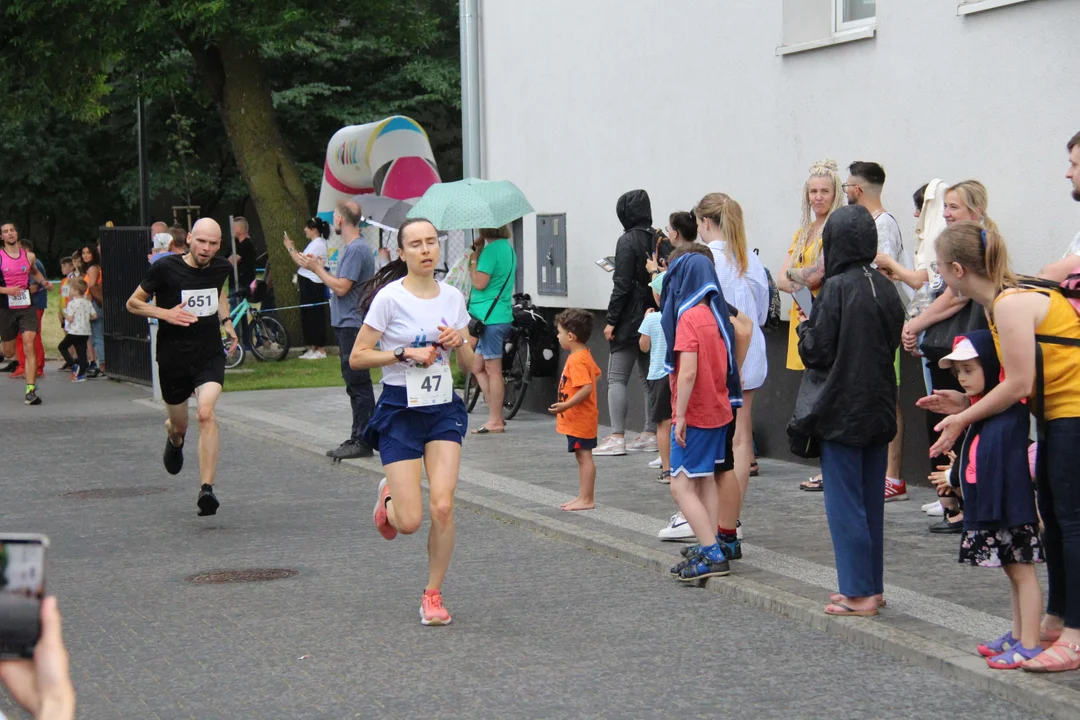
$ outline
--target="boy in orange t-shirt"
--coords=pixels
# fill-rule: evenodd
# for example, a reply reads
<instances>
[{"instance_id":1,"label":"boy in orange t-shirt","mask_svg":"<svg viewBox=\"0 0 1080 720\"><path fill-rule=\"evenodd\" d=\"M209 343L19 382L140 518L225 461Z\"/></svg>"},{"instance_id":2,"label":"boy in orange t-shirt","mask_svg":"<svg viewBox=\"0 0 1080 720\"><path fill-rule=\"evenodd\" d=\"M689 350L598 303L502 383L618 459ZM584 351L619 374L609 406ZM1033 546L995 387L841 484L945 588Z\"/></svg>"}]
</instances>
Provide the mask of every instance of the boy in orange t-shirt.
<instances>
[{"instance_id":1,"label":"boy in orange t-shirt","mask_svg":"<svg viewBox=\"0 0 1080 720\"><path fill-rule=\"evenodd\" d=\"M557 415L557 431L567 437L568 451L574 453L579 467L579 495L561 506L568 511L593 509L596 469L591 450L596 447L599 415L597 404L596 382L602 373L585 344L591 335L593 320L591 314L579 309L566 309L555 318L560 346L570 351L560 381L557 402L549 407L549 412Z\"/></svg>"}]
</instances>

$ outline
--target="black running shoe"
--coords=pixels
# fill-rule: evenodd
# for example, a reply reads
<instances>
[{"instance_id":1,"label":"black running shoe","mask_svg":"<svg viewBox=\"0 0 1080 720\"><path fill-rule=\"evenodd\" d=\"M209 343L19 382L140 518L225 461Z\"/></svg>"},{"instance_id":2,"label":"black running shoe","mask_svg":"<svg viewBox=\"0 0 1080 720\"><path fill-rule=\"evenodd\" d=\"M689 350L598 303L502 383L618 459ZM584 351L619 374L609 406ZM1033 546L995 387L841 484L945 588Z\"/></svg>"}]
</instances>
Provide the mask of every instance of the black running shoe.
<instances>
[{"instance_id":1,"label":"black running shoe","mask_svg":"<svg viewBox=\"0 0 1080 720\"><path fill-rule=\"evenodd\" d=\"M11 361L0 368L0 373L10 373L15 372L18 367L18 361Z\"/></svg>"},{"instance_id":2,"label":"black running shoe","mask_svg":"<svg viewBox=\"0 0 1080 720\"><path fill-rule=\"evenodd\" d=\"M33 388L26 393L25 398L25 405L40 405L42 402L41 398L37 396L36 392Z\"/></svg>"},{"instance_id":3,"label":"black running shoe","mask_svg":"<svg viewBox=\"0 0 1080 720\"><path fill-rule=\"evenodd\" d=\"M329 452L328 456L337 460L362 458L365 457L372 457L374 453L373 449L366 443L362 441L356 441L350 439L334 450Z\"/></svg>"},{"instance_id":4,"label":"black running shoe","mask_svg":"<svg viewBox=\"0 0 1080 720\"><path fill-rule=\"evenodd\" d=\"M184 443L178 447L173 444L171 440L167 436L163 459L163 464L168 473L172 475L176 475L181 472L184 463L183 452Z\"/></svg>"},{"instance_id":5,"label":"black running shoe","mask_svg":"<svg viewBox=\"0 0 1080 720\"><path fill-rule=\"evenodd\" d=\"M219 502L214 494L212 485L207 484L203 484L200 490L197 501L198 511L197 516L207 516L216 514L217 510L219 506Z\"/></svg>"}]
</instances>

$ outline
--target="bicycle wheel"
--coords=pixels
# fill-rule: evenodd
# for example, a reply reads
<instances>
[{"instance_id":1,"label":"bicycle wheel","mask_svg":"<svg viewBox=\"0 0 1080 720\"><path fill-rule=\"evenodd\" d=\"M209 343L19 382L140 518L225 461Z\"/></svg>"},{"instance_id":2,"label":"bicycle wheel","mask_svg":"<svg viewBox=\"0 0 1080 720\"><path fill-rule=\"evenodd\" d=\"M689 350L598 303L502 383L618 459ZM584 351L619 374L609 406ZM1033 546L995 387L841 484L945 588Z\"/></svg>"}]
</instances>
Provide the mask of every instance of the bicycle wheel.
<instances>
[{"instance_id":1,"label":"bicycle wheel","mask_svg":"<svg viewBox=\"0 0 1080 720\"><path fill-rule=\"evenodd\" d=\"M504 405L506 420L512 419L520 409L524 401L531 377L531 352L527 334L519 331L512 340L513 347L508 360L505 356L503 373L505 386Z\"/></svg>"},{"instance_id":2,"label":"bicycle wheel","mask_svg":"<svg viewBox=\"0 0 1080 720\"><path fill-rule=\"evenodd\" d=\"M243 343L237 343L236 347L231 353L229 352L230 340L225 337L223 343L226 360L226 369L232 369L242 365L244 358L244 352Z\"/></svg>"},{"instance_id":3,"label":"bicycle wheel","mask_svg":"<svg viewBox=\"0 0 1080 720\"><path fill-rule=\"evenodd\" d=\"M467 412L471 413L477 403L481 393L479 385L474 376L471 372L466 375L463 393L463 398L466 404Z\"/></svg>"},{"instance_id":4,"label":"bicycle wheel","mask_svg":"<svg viewBox=\"0 0 1080 720\"><path fill-rule=\"evenodd\" d=\"M268 362L280 361L287 357L289 346L289 340L284 326L274 318L258 316L253 318L249 325L250 345L252 351L257 359Z\"/></svg>"}]
</instances>

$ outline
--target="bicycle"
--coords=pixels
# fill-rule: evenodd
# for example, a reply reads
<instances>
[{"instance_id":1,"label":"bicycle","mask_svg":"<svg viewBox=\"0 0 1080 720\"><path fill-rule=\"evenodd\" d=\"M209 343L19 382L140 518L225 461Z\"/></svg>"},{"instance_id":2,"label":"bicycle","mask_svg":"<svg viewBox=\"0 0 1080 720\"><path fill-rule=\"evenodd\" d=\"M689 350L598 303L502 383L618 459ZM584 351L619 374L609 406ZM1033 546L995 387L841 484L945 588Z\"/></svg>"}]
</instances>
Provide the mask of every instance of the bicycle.
<instances>
[{"instance_id":1,"label":"bicycle","mask_svg":"<svg viewBox=\"0 0 1080 720\"><path fill-rule=\"evenodd\" d=\"M532 303L529 294L518 293L513 295L513 325L504 342L503 367L502 373L505 387L504 401L505 419L510 421L517 413L523 404L531 378L532 361L531 348L534 334L546 331L547 322ZM468 413L472 412L481 394L479 385L470 371L465 377L464 397Z\"/></svg>"},{"instance_id":2,"label":"bicycle","mask_svg":"<svg viewBox=\"0 0 1080 720\"><path fill-rule=\"evenodd\" d=\"M240 300L230 314L234 328L241 328L241 319L246 318L247 324L243 339L230 354L229 350L230 342L222 328L222 341L226 356L226 368L231 369L242 364L245 354L245 345L249 346L253 355L260 361L269 362L281 361L287 357L289 348L289 338L283 325L276 319L263 314L249 302L248 293L244 291L229 293L229 298Z\"/></svg>"}]
</instances>

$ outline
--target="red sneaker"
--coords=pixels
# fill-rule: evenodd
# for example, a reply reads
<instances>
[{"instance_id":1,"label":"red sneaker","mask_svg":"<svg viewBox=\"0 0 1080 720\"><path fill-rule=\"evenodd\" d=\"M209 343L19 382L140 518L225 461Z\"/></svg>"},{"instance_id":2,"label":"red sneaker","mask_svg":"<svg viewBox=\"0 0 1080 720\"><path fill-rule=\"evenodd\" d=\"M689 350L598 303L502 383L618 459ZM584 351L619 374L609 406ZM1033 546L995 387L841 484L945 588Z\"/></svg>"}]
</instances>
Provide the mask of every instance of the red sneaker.
<instances>
[{"instance_id":1,"label":"red sneaker","mask_svg":"<svg viewBox=\"0 0 1080 720\"><path fill-rule=\"evenodd\" d=\"M385 504L389 496L389 489L385 476L380 482L378 486L378 498L373 513L373 517L375 525L379 532L385 539L390 540L394 539L398 533L391 523L389 522Z\"/></svg>"},{"instance_id":2,"label":"red sneaker","mask_svg":"<svg viewBox=\"0 0 1080 720\"><path fill-rule=\"evenodd\" d=\"M452 620L450 614L443 606L441 590L425 590L423 594L420 609L421 624L427 626L433 626L446 625L450 624Z\"/></svg>"},{"instance_id":3,"label":"red sneaker","mask_svg":"<svg viewBox=\"0 0 1080 720\"><path fill-rule=\"evenodd\" d=\"M895 483L892 479L886 478L884 494L884 501L889 502L901 500L906 500L909 498L906 487L906 483L903 479Z\"/></svg>"},{"instance_id":4,"label":"red sneaker","mask_svg":"<svg viewBox=\"0 0 1080 720\"><path fill-rule=\"evenodd\" d=\"M10 374L9 375L9 379L18 379L25 378L25 369L20 367Z\"/></svg>"}]
</instances>

